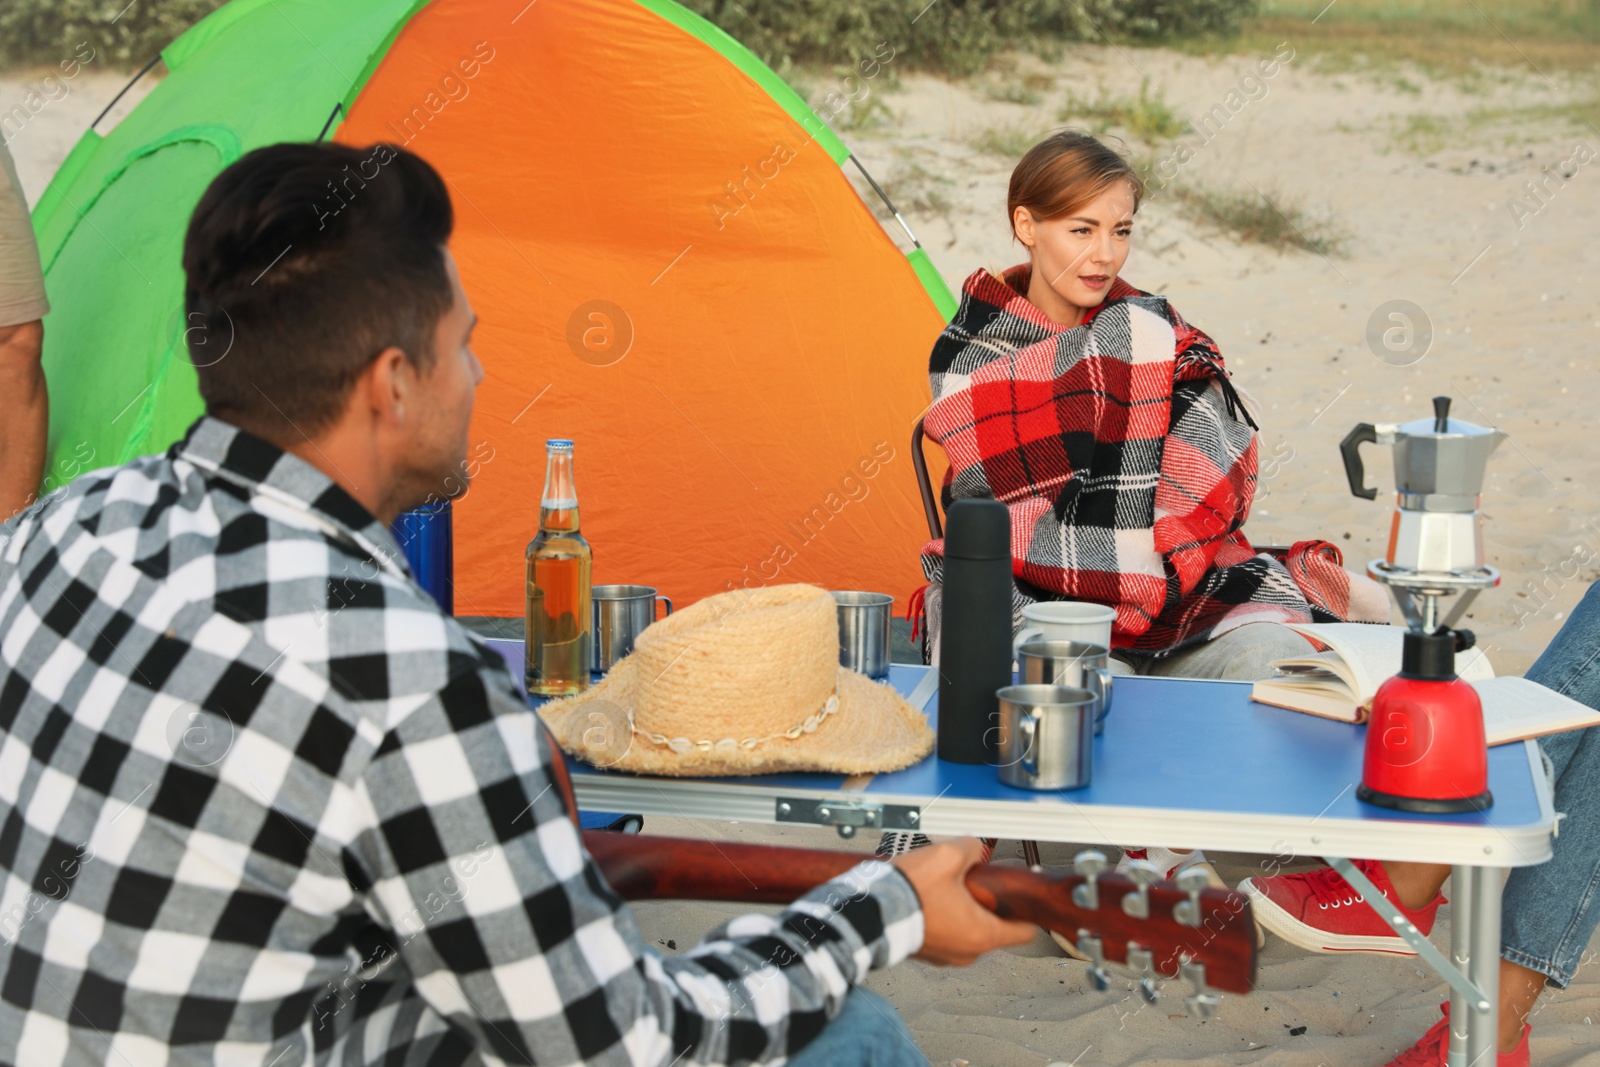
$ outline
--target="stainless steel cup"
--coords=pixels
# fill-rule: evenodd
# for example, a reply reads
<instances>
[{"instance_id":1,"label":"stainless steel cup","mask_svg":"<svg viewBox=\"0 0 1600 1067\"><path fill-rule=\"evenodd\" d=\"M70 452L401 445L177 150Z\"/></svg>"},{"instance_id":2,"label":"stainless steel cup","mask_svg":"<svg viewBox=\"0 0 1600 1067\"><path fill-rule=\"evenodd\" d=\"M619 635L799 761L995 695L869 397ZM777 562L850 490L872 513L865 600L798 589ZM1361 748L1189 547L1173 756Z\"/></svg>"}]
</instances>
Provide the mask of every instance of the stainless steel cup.
<instances>
[{"instance_id":1,"label":"stainless steel cup","mask_svg":"<svg viewBox=\"0 0 1600 1067\"><path fill-rule=\"evenodd\" d=\"M1020 683L1056 685L1085 689L1101 697L1101 703L1095 719L1094 735L1101 735L1113 698L1113 676L1109 668L1109 650L1101 645L1078 641L1043 641L1037 640L1022 644L1017 653Z\"/></svg>"},{"instance_id":2,"label":"stainless steel cup","mask_svg":"<svg viewBox=\"0 0 1600 1067\"><path fill-rule=\"evenodd\" d=\"M999 711L998 778L1007 785L1034 790L1072 790L1091 784L1093 736L1093 722L1100 698L1085 689L1050 685L1017 685L997 689Z\"/></svg>"},{"instance_id":3,"label":"stainless steel cup","mask_svg":"<svg viewBox=\"0 0 1600 1067\"><path fill-rule=\"evenodd\" d=\"M674 609L670 598L659 595L655 588L638 585L599 585L591 589L593 619L594 653L593 668L601 673L607 673L616 662L631 652L640 633L656 620L656 600L665 602L665 614L670 615Z\"/></svg>"},{"instance_id":4,"label":"stainless steel cup","mask_svg":"<svg viewBox=\"0 0 1600 1067\"><path fill-rule=\"evenodd\" d=\"M837 606L841 665L877 680L886 679L889 673L889 656L893 597L887 594L858 591L832 591Z\"/></svg>"}]
</instances>

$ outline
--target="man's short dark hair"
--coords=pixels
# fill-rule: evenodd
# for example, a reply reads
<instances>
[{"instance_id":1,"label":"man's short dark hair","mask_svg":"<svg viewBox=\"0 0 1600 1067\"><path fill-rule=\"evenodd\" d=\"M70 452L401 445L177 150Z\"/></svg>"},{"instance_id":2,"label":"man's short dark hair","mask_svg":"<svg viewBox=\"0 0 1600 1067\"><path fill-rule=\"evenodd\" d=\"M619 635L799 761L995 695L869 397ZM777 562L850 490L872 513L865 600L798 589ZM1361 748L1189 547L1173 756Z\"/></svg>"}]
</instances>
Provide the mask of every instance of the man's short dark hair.
<instances>
[{"instance_id":1,"label":"man's short dark hair","mask_svg":"<svg viewBox=\"0 0 1600 1067\"><path fill-rule=\"evenodd\" d=\"M444 182L434 168L418 156L386 142L363 148L327 143L282 143L253 150L222 171L203 194L190 221L184 244L186 339L207 411L252 431L295 438L317 433L338 418L354 382L384 348L398 345L417 369L430 371L434 358L434 331L454 299L442 251L454 227L452 207Z\"/></svg>"}]
</instances>

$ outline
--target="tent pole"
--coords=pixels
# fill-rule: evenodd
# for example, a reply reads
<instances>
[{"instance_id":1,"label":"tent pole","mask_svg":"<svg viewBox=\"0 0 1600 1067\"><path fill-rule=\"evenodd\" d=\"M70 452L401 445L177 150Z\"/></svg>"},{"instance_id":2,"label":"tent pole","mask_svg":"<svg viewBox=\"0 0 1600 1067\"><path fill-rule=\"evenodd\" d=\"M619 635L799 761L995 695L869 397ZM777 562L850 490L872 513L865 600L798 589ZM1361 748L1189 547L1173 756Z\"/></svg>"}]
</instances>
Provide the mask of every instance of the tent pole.
<instances>
[{"instance_id":1,"label":"tent pole","mask_svg":"<svg viewBox=\"0 0 1600 1067\"><path fill-rule=\"evenodd\" d=\"M139 70L90 125L91 130L97 126L117 103L145 73L149 71L162 58L160 52L143 67Z\"/></svg>"},{"instance_id":2,"label":"tent pole","mask_svg":"<svg viewBox=\"0 0 1600 1067\"><path fill-rule=\"evenodd\" d=\"M916 248L921 249L920 243L899 211L895 208L887 194L866 170L855 155L851 153L848 157L882 199L898 223Z\"/></svg>"},{"instance_id":3,"label":"tent pole","mask_svg":"<svg viewBox=\"0 0 1600 1067\"><path fill-rule=\"evenodd\" d=\"M337 102L334 106L329 116L317 137L315 141L320 142L327 134L335 119L339 114L342 109L342 102Z\"/></svg>"}]
</instances>

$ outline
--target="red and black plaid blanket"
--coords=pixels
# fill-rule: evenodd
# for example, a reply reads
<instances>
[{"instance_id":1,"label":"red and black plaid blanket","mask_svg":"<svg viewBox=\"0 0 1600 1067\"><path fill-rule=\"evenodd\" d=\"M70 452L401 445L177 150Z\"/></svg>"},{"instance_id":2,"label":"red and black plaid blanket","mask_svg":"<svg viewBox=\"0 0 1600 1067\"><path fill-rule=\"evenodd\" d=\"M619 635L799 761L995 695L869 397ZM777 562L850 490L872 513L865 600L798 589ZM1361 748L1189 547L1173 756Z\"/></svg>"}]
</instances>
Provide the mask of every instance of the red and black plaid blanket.
<instances>
[{"instance_id":1,"label":"red and black plaid blanket","mask_svg":"<svg viewBox=\"0 0 1600 1067\"><path fill-rule=\"evenodd\" d=\"M1116 608L1113 645L1138 653L1165 654L1254 621L1342 621L1350 616L1351 584L1337 547L1325 541L1298 542L1282 560L1253 549L1243 533L1257 478L1256 425L1233 387L1213 339L1190 325L1165 300L1114 279L1106 299L1075 329L1053 323L1025 297L1030 264L1007 269L1003 279L981 269L966 279L959 311L934 345L929 366L934 400L923 421L926 434L943 445L950 462L942 492L945 508L959 498L992 495L1011 510L1015 624L1027 603L1050 599L1093 600ZM930 581L942 581L942 539L923 547L923 570Z\"/></svg>"}]
</instances>

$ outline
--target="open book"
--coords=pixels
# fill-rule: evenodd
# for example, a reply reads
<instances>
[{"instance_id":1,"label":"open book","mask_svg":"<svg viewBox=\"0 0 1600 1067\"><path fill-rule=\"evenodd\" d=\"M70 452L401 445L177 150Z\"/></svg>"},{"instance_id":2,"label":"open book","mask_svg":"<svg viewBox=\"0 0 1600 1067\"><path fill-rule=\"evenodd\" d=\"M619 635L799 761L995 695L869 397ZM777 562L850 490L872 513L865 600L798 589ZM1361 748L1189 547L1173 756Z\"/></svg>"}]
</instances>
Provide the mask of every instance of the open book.
<instances>
[{"instance_id":1,"label":"open book","mask_svg":"<svg viewBox=\"0 0 1600 1067\"><path fill-rule=\"evenodd\" d=\"M1278 674L1254 684L1251 697L1259 702L1354 723L1366 722L1377 688L1400 670L1404 628L1357 623L1286 624L1327 649L1273 662ZM1456 673L1476 688L1483 706L1487 741L1490 746L1600 723L1600 714L1580 703L1521 677L1496 678L1487 657L1476 648L1456 654Z\"/></svg>"}]
</instances>

